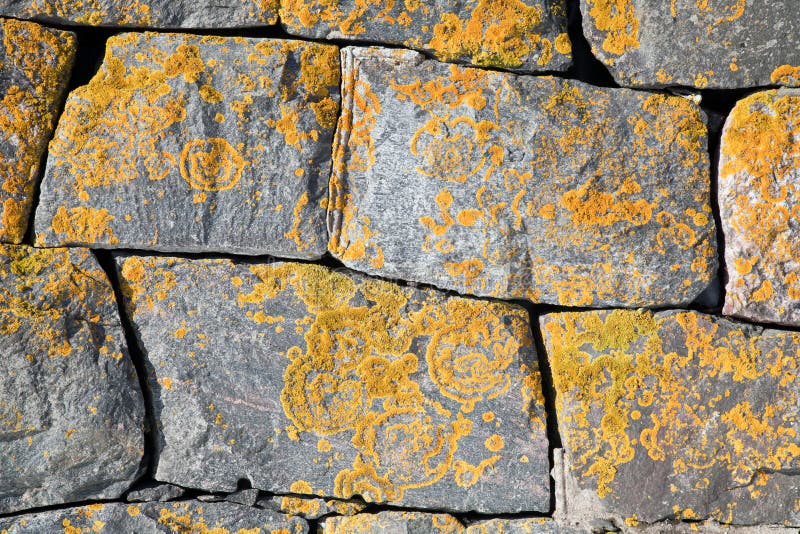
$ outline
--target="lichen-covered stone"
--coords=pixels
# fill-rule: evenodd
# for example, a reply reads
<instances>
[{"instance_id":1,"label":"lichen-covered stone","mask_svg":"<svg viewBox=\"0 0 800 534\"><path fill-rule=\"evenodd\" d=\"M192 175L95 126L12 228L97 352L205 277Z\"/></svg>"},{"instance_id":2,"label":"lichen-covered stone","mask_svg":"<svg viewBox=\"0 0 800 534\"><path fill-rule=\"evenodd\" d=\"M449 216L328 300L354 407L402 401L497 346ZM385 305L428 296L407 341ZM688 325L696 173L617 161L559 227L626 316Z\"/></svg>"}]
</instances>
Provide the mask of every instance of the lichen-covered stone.
<instances>
[{"instance_id":1,"label":"lichen-covered stone","mask_svg":"<svg viewBox=\"0 0 800 534\"><path fill-rule=\"evenodd\" d=\"M112 288L90 251L83 249L34 249L24 246L0 246L0 513L97 498L117 498L128 488L139 473L143 452L143 402L135 371L128 355Z\"/></svg>"},{"instance_id":2,"label":"lichen-covered stone","mask_svg":"<svg viewBox=\"0 0 800 534\"><path fill-rule=\"evenodd\" d=\"M233 2L221 2L217 0L0 0L0 14L25 19L33 19L63 24L163 28L235 28L271 25L277 22L278 0L237 0Z\"/></svg>"},{"instance_id":3,"label":"lichen-covered stone","mask_svg":"<svg viewBox=\"0 0 800 534\"><path fill-rule=\"evenodd\" d=\"M63 510L55 510L0 519L0 532L11 534L36 534L60 532L67 534L96 533L113 533L152 534L156 533L227 534L307 534L308 524L300 518L291 518L274 512L228 503L205 503L189 500L171 503L152 503L134 504L120 503L94 504Z\"/></svg>"},{"instance_id":4,"label":"lichen-covered stone","mask_svg":"<svg viewBox=\"0 0 800 534\"><path fill-rule=\"evenodd\" d=\"M316 519L331 514L346 516L354 515L362 511L367 505L361 502L290 495L275 495L258 501L258 505L268 509L276 510L289 515L298 515L307 519Z\"/></svg>"},{"instance_id":5,"label":"lichen-covered stone","mask_svg":"<svg viewBox=\"0 0 800 534\"><path fill-rule=\"evenodd\" d=\"M330 146L339 104L339 59L337 47L297 41L178 34L130 33L111 37L101 69L91 82L70 94L50 148L36 220L37 243L43 245L80 244L95 247L121 247L166 251L214 251L316 259L325 251L326 236L323 205L330 168Z\"/></svg>"},{"instance_id":6,"label":"lichen-covered stone","mask_svg":"<svg viewBox=\"0 0 800 534\"><path fill-rule=\"evenodd\" d=\"M56 116L65 91L76 48L76 39L73 33L43 27L34 23L0 18L0 94L2 98L0 105L0 242L21 243L27 230L40 163L56 122Z\"/></svg>"},{"instance_id":7,"label":"lichen-covered stone","mask_svg":"<svg viewBox=\"0 0 800 534\"><path fill-rule=\"evenodd\" d=\"M545 518L528 518L526 519L493 519L476 523L471 525L466 528L465 534L589 534L589 530L579 529L567 526L562 526L551 519Z\"/></svg>"},{"instance_id":8,"label":"lichen-covered stone","mask_svg":"<svg viewBox=\"0 0 800 534\"><path fill-rule=\"evenodd\" d=\"M711 215L706 130L700 109L688 99L621 89L604 89L569 80L521 76L441 64L410 51L348 48L343 50L343 107L335 146L329 210L329 250L348 266L373 274L427 283L472 294L581 306L659 306L688 303L710 284L717 267L714 221Z\"/></svg>"},{"instance_id":9,"label":"lichen-covered stone","mask_svg":"<svg viewBox=\"0 0 800 534\"><path fill-rule=\"evenodd\" d=\"M621 84L635 86L687 86L699 88L739 88L774 84L800 85L800 11L795 0L749 1L745 0L581 0L584 33L595 55L602 61Z\"/></svg>"},{"instance_id":10,"label":"lichen-covered stone","mask_svg":"<svg viewBox=\"0 0 800 534\"><path fill-rule=\"evenodd\" d=\"M800 326L800 242L797 225L800 208L800 90L783 90L756 93L738 102L729 116L723 131L720 153L719 200L721 219L726 241L725 254L728 276L724 313L754 320Z\"/></svg>"},{"instance_id":11,"label":"lichen-covered stone","mask_svg":"<svg viewBox=\"0 0 800 534\"><path fill-rule=\"evenodd\" d=\"M349 39L398 45L430 53L440 60L503 68L522 72L566 70L571 63L571 43L567 33L567 12L565 0L414 0L402 2L369 2L365 0L282 0L280 10L281 22L289 33L317 39Z\"/></svg>"},{"instance_id":12,"label":"lichen-covered stone","mask_svg":"<svg viewBox=\"0 0 800 534\"><path fill-rule=\"evenodd\" d=\"M239 479L248 479L253 488L284 494L363 499L413 507L497 513L549 509L548 452L540 378L526 310L511 304L450 297L439 291L409 288L318 265L289 263L240 264L225 260L193 260L159 257L117 257L126 308L148 363L157 429L156 480L211 491L233 491Z\"/></svg>"},{"instance_id":13,"label":"lichen-covered stone","mask_svg":"<svg viewBox=\"0 0 800 534\"><path fill-rule=\"evenodd\" d=\"M453 516L446 514L432 514L417 512L386 511L375 514L359 514L352 516L331 518L326 520L322 531L323 534L347 534L370 533L397 534L464 534L465 530L462 524Z\"/></svg>"},{"instance_id":14,"label":"lichen-covered stone","mask_svg":"<svg viewBox=\"0 0 800 534\"><path fill-rule=\"evenodd\" d=\"M709 518L732 525L769 524L800 527L800 440L800 395L798 383L800 333L763 329L692 311L647 312L623 309L578 313L559 313L543 316L541 325L556 392L556 409L569 472L580 490L596 497L602 509L631 523L651 523L671 517L693 520Z\"/></svg>"}]
</instances>

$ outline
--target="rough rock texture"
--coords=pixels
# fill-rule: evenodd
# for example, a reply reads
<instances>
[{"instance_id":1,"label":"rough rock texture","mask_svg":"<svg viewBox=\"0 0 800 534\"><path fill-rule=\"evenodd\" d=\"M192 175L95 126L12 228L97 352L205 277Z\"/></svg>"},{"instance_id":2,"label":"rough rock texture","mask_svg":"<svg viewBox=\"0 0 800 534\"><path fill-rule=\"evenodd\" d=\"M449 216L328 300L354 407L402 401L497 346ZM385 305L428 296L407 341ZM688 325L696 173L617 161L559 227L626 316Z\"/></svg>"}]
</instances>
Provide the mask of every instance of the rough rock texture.
<instances>
[{"instance_id":1,"label":"rough rock texture","mask_svg":"<svg viewBox=\"0 0 800 534\"><path fill-rule=\"evenodd\" d=\"M306 37L347 39L394 44L431 53L441 61L453 61L482 66L496 67L525 72L548 70L567 70L571 61L571 45L567 32L567 12L565 0L441 0L369 3L361 0L282 0L280 10L281 22L288 32Z\"/></svg>"},{"instance_id":2,"label":"rough rock texture","mask_svg":"<svg viewBox=\"0 0 800 534\"><path fill-rule=\"evenodd\" d=\"M346 516L353 515L362 511L367 505L354 501L346 501L334 499L313 498L287 495L283 496L275 495L258 501L257 505L291 515L298 515L307 519L316 519L331 514L336 514Z\"/></svg>"},{"instance_id":3,"label":"rough rock texture","mask_svg":"<svg viewBox=\"0 0 800 534\"><path fill-rule=\"evenodd\" d=\"M72 33L43 27L34 23L0 18L0 94L2 98L0 105L0 242L20 243L27 231L35 187L39 176L40 162L52 134L75 54L76 40Z\"/></svg>"},{"instance_id":4,"label":"rough rock texture","mask_svg":"<svg viewBox=\"0 0 800 534\"><path fill-rule=\"evenodd\" d=\"M738 102L728 118L722 135L719 180L719 200L721 219L726 242L725 252L728 280L724 313L753 320L794 325L800 325L800 223L797 218L800 211L800 90L782 90L756 93Z\"/></svg>"},{"instance_id":5,"label":"rough rock texture","mask_svg":"<svg viewBox=\"0 0 800 534\"><path fill-rule=\"evenodd\" d=\"M157 426L158 451L155 479L210 491L232 491L244 477L256 488L273 492L348 498L361 494L366 500L413 507L498 513L549 509L547 444L540 379L526 311L516 305L445 296L442 292L408 288L309 263L235 264L228 260L189 260L176 258L123 256L117 258L128 313L147 360Z\"/></svg>"},{"instance_id":6,"label":"rough rock texture","mask_svg":"<svg viewBox=\"0 0 800 534\"><path fill-rule=\"evenodd\" d=\"M688 303L710 284L717 266L714 222L711 216L706 130L700 109L687 99L627 90L597 88L578 82L548 78L526 77L441 64L410 51L343 48L343 106L335 148L329 207L329 250L349 266L373 274L421 282L473 294L581 306L661 306Z\"/></svg>"},{"instance_id":7,"label":"rough rock texture","mask_svg":"<svg viewBox=\"0 0 800 534\"><path fill-rule=\"evenodd\" d=\"M277 23L278 0L239 0L227 3L216 0L0 0L0 14L25 19L34 19L65 24L163 28L206 28L217 29L271 25Z\"/></svg>"},{"instance_id":8,"label":"rough rock texture","mask_svg":"<svg viewBox=\"0 0 800 534\"><path fill-rule=\"evenodd\" d=\"M582 491L595 495L605 512L636 522L652 523L670 517L695 520L710 518L732 525L771 524L800 527L800 444L800 399L797 386L799 333L763 329L696 312L670 311L655 313L644 311L609 310L595 312L550 314L540 320L553 375L559 424L570 474Z\"/></svg>"},{"instance_id":9,"label":"rough rock texture","mask_svg":"<svg viewBox=\"0 0 800 534\"><path fill-rule=\"evenodd\" d=\"M325 250L324 200L330 167L330 146L338 108L339 59L337 47L297 41L171 34L127 34L110 38L102 68L89 84L71 93L50 148L36 221L38 245L81 244L97 247L121 247L167 251L215 251L306 258L319 257Z\"/></svg>"},{"instance_id":10,"label":"rough rock texture","mask_svg":"<svg viewBox=\"0 0 800 534\"><path fill-rule=\"evenodd\" d=\"M63 510L56 510L8 518L0 519L0 530L9 534L38 534L60 532L67 534L94 533L123 534L179 533L204 534L307 534L308 526L301 518L292 518L269 511L246 507L230 503L204 503L196 501L182 501L171 503L156 503L128 504L124 503L94 504Z\"/></svg>"},{"instance_id":11,"label":"rough rock texture","mask_svg":"<svg viewBox=\"0 0 800 534\"><path fill-rule=\"evenodd\" d=\"M337 517L326 519L322 534L353 534L370 532L388 534L462 534L466 531L463 526L455 517L445 514L430 514L418 512L403 512L388 511L375 514L359 514L347 517Z\"/></svg>"},{"instance_id":12,"label":"rough rock texture","mask_svg":"<svg viewBox=\"0 0 800 534\"><path fill-rule=\"evenodd\" d=\"M486 521L482 521L469 526L466 530L466 534L588 534L588 530L577 529L570 527L561 526L552 520L545 518L530 518L526 519L493 519Z\"/></svg>"},{"instance_id":13,"label":"rough rock texture","mask_svg":"<svg viewBox=\"0 0 800 534\"><path fill-rule=\"evenodd\" d=\"M0 513L94 498L117 498L129 487L138 474L143 452L143 402L135 372L127 352L112 289L105 275L89 251L84 249L37 249L10 245L0 247Z\"/></svg>"},{"instance_id":14,"label":"rough rock texture","mask_svg":"<svg viewBox=\"0 0 800 534\"><path fill-rule=\"evenodd\" d=\"M182 488L168 484L150 483L141 487L137 487L131 491L126 496L127 502L146 502L153 501L164 502L180 498L186 491Z\"/></svg>"},{"instance_id":15,"label":"rough rock texture","mask_svg":"<svg viewBox=\"0 0 800 534\"><path fill-rule=\"evenodd\" d=\"M690 86L700 88L730 88L760 86L772 84L800 85L800 14L795 0L748 1L744 0L581 0L584 33L594 53L609 69L620 84L635 86Z\"/></svg>"}]
</instances>

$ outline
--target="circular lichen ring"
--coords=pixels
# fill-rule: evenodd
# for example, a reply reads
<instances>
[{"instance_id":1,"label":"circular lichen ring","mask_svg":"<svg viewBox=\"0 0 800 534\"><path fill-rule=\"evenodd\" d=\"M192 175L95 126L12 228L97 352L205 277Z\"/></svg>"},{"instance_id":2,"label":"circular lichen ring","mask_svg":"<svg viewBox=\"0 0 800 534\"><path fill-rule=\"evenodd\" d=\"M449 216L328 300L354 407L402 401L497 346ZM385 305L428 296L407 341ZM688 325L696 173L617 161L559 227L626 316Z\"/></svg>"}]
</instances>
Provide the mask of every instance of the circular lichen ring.
<instances>
[{"instance_id":1,"label":"circular lichen ring","mask_svg":"<svg viewBox=\"0 0 800 534\"><path fill-rule=\"evenodd\" d=\"M244 160L235 148L226 140L222 138L210 138L206 139L191 139L183 148L180 155L180 169L181 175L193 189L215 192L229 189L236 185L241 178L244 165Z\"/></svg>"}]
</instances>

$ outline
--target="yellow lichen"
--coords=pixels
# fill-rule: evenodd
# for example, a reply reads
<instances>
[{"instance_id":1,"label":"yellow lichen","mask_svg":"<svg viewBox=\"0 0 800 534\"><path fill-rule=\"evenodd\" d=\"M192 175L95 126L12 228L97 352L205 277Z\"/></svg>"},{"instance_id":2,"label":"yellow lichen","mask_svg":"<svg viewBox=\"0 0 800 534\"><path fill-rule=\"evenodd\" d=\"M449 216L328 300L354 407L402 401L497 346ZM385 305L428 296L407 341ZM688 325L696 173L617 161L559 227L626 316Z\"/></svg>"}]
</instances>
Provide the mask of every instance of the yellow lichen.
<instances>
[{"instance_id":1,"label":"yellow lichen","mask_svg":"<svg viewBox=\"0 0 800 534\"><path fill-rule=\"evenodd\" d=\"M586 0L589 7L588 13L597 29L605 34L602 46L604 51L618 56L630 49L637 49L640 45L638 38L639 32L639 20L635 11L635 6L631 0Z\"/></svg>"},{"instance_id":2,"label":"yellow lichen","mask_svg":"<svg viewBox=\"0 0 800 534\"><path fill-rule=\"evenodd\" d=\"M771 80L773 84L792 85L800 85L800 66L782 65L773 70L771 74Z\"/></svg>"},{"instance_id":3,"label":"yellow lichen","mask_svg":"<svg viewBox=\"0 0 800 534\"><path fill-rule=\"evenodd\" d=\"M77 207L68 209L63 206L59 206L51 222L52 231L57 234L61 234L63 239L67 242L75 244L91 244L99 242L113 244L118 242L110 225L114 218L105 208L99 209L88 207Z\"/></svg>"}]
</instances>

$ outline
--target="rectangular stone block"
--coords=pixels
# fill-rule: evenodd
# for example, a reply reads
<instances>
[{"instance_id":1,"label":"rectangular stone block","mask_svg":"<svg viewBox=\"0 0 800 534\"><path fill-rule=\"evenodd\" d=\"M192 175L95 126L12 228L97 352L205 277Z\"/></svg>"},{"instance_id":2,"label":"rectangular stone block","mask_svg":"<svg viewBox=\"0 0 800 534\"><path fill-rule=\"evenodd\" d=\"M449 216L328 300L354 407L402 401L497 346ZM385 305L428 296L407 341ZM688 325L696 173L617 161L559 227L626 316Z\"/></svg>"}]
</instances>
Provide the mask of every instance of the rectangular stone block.
<instances>
[{"instance_id":1,"label":"rectangular stone block","mask_svg":"<svg viewBox=\"0 0 800 534\"><path fill-rule=\"evenodd\" d=\"M36 220L37 243L45 246L82 244L97 248L117 247L167 251L265 254L298 258L316 258L324 253L326 240L324 199L330 170L330 146L339 105L339 60L337 47L297 41L178 34L128 33L110 38L102 68L89 84L71 93L50 147Z\"/></svg>"},{"instance_id":2,"label":"rectangular stone block","mask_svg":"<svg viewBox=\"0 0 800 534\"><path fill-rule=\"evenodd\" d=\"M270 25L277 23L278 0L239 0L227 3L214 0L0 0L0 14L23 19L33 19L61 24L161 28L237 28Z\"/></svg>"},{"instance_id":3,"label":"rectangular stone block","mask_svg":"<svg viewBox=\"0 0 800 534\"><path fill-rule=\"evenodd\" d=\"M346 39L397 45L430 53L440 60L525 72L540 71L565 71L571 63L571 43L567 33L567 9L565 0L438 0L394 2L365 2L361 0L282 0L280 10L281 23L289 33L316 39Z\"/></svg>"},{"instance_id":4,"label":"rectangular stone block","mask_svg":"<svg viewBox=\"0 0 800 534\"><path fill-rule=\"evenodd\" d=\"M663 306L689 303L708 286L717 269L715 226L711 215L706 127L699 106L684 98L628 90L599 88L566 79L521 76L442 64L404 50L343 48L343 107L335 142L329 204L329 250L349 267L386 277L422 282L471 294L577 306Z\"/></svg>"},{"instance_id":5,"label":"rectangular stone block","mask_svg":"<svg viewBox=\"0 0 800 534\"><path fill-rule=\"evenodd\" d=\"M750 1L746 0L581 0L584 33L595 56L603 62L621 85L655 87L678 86L724 89L752 87L774 84L800 85L800 11L795 0Z\"/></svg>"},{"instance_id":6,"label":"rectangular stone block","mask_svg":"<svg viewBox=\"0 0 800 534\"><path fill-rule=\"evenodd\" d=\"M252 487L276 493L363 499L408 507L489 512L546 511L549 507L548 445L539 372L526 311L516 305L447 296L439 291L415 289L313 264L282 263L245 264L222 260L194 260L160 257L119 256L117 260L128 314L148 363L157 429L156 480L211 491L233 491L239 479L249 479Z\"/></svg>"},{"instance_id":7,"label":"rectangular stone block","mask_svg":"<svg viewBox=\"0 0 800 534\"><path fill-rule=\"evenodd\" d=\"M800 246L797 222L800 209L800 90L783 89L755 93L737 103L726 122L721 141L719 175L719 202L722 228L725 235L725 257L728 274L724 313L756 321L800 326L800 281L798 270L800 262Z\"/></svg>"},{"instance_id":8,"label":"rectangular stone block","mask_svg":"<svg viewBox=\"0 0 800 534\"><path fill-rule=\"evenodd\" d=\"M0 18L0 39L4 45L0 49L0 144L0 243L21 243L24 238L33 206L33 195L39 178L40 162L55 128L56 118L66 88L76 49L76 39L73 33L44 27L34 23Z\"/></svg>"},{"instance_id":9,"label":"rectangular stone block","mask_svg":"<svg viewBox=\"0 0 800 534\"><path fill-rule=\"evenodd\" d=\"M24 246L0 245L0 514L32 508L86 500L118 498L139 475L143 452L144 404L135 371L128 354L112 288L90 251L83 249L34 249Z\"/></svg>"},{"instance_id":10,"label":"rectangular stone block","mask_svg":"<svg viewBox=\"0 0 800 534\"><path fill-rule=\"evenodd\" d=\"M420 512L383 511L376 514L359 514L348 517L334 517L326 520L321 534L346 534L371 533L396 534L462 534L466 532L464 526L453 516L446 514L431 514Z\"/></svg>"},{"instance_id":11,"label":"rectangular stone block","mask_svg":"<svg viewBox=\"0 0 800 534\"><path fill-rule=\"evenodd\" d=\"M62 510L47 511L0 519L0 532L11 534L37 534L61 532L68 534L97 533L121 534L125 533L142 534L169 533L226 534L307 534L308 524L300 518L287 516L273 512L229 503L206 503L194 500L187 500L182 502L129 504L125 503L100 503Z\"/></svg>"},{"instance_id":12,"label":"rectangular stone block","mask_svg":"<svg viewBox=\"0 0 800 534\"><path fill-rule=\"evenodd\" d=\"M698 521L710 518L724 524L800 526L800 401L798 383L800 333L764 329L692 311L663 311L608 310L579 313L557 313L543 316L540 321L556 393L556 409L564 447L566 486L575 490L566 500L589 505L602 514L620 518L629 524L652 523L668 518Z\"/></svg>"}]
</instances>

